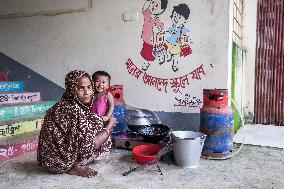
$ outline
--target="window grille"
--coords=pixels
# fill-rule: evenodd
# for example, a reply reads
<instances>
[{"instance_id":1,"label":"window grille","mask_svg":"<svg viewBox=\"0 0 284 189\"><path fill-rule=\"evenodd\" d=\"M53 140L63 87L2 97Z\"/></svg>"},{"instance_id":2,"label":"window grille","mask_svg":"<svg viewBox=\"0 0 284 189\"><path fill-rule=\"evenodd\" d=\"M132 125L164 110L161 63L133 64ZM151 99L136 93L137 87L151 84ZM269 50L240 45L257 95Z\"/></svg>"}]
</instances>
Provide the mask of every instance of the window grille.
<instances>
[{"instance_id":1,"label":"window grille","mask_svg":"<svg viewBox=\"0 0 284 189\"><path fill-rule=\"evenodd\" d=\"M233 7L233 41L240 47L242 47L242 26L243 8L243 0L234 0Z\"/></svg>"}]
</instances>

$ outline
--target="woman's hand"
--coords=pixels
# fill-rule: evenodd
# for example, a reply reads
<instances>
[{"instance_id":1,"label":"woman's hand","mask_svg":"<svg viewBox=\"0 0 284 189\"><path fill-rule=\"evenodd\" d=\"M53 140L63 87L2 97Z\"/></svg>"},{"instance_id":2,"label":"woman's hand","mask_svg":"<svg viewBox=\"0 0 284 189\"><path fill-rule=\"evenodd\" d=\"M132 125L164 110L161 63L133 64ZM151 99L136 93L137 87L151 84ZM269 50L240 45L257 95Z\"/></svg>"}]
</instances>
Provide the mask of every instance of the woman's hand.
<instances>
[{"instance_id":1,"label":"woman's hand","mask_svg":"<svg viewBox=\"0 0 284 189\"><path fill-rule=\"evenodd\" d=\"M111 132L116 125L116 118L113 116L111 116L108 120L107 124L106 125L106 129L107 129Z\"/></svg>"},{"instance_id":2,"label":"woman's hand","mask_svg":"<svg viewBox=\"0 0 284 189\"><path fill-rule=\"evenodd\" d=\"M116 125L116 118L112 116L111 116L108 121L106 125L106 127L102 128L102 130L96 134L95 139L95 149L99 149L104 142L107 141L107 140L111 134L111 132Z\"/></svg>"}]
</instances>

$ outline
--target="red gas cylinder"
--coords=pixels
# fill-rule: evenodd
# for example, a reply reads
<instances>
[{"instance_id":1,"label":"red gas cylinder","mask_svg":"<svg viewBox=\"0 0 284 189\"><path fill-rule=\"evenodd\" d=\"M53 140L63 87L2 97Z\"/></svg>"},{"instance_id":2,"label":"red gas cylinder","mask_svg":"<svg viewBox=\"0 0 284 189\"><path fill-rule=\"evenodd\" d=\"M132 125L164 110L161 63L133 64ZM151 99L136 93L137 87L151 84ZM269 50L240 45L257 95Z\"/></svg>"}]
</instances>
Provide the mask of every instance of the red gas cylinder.
<instances>
[{"instance_id":1,"label":"red gas cylinder","mask_svg":"<svg viewBox=\"0 0 284 189\"><path fill-rule=\"evenodd\" d=\"M232 108L227 106L228 104L228 94L226 89L204 89L203 91L204 101L203 106L200 111L200 132L205 133L207 136L204 142L202 153L203 156L214 158L219 158L230 157L233 147L234 125L234 118Z\"/></svg>"},{"instance_id":2,"label":"red gas cylinder","mask_svg":"<svg viewBox=\"0 0 284 189\"><path fill-rule=\"evenodd\" d=\"M117 105L125 105L125 102L123 98L123 85L114 85L109 87L109 92L113 95L114 99L114 104Z\"/></svg>"}]
</instances>

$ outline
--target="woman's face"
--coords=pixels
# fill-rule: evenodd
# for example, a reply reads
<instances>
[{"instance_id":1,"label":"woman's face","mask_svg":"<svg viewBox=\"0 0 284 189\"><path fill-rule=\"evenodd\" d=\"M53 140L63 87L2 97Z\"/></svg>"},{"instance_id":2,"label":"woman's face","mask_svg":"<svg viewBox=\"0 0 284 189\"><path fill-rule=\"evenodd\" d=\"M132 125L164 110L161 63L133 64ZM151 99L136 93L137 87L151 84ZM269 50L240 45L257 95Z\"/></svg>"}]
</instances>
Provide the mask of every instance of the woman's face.
<instances>
[{"instance_id":1,"label":"woman's face","mask_svg":"<svg viewBox=\"0 0 284 189\"><path fill-rule=\"evenodd\" d=\"M87 76L82 76L79 80L76 91L76 94L79 101L84 104L90 104L92 99L93 91L92 84L90 80Z\"/></svg>"}]
</instances>

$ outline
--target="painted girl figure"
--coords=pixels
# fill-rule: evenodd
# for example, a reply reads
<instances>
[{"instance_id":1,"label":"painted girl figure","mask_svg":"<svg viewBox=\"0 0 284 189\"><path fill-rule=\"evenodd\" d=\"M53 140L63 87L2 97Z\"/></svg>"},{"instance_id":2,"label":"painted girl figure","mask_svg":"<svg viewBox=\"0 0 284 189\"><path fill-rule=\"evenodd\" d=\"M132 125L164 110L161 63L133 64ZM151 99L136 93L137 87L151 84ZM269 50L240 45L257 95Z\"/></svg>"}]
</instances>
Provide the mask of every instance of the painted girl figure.
<instances>
[{"instance_id":1,"label":"painted girl figure","mask_svg":"<svg viewBox=\"0 0 284 189\"><path fill-rule=\"evenodd\" d=\"M165 10L167 6L168 2L168 0L146 0L142 9L142 10L144 17L144 23L142 33L143 45L142 49L140 53L144 60L144 62L142 66L142 70L146 71L149 67L151 62L155 61L157 56L159 62L164 62L164 56L159 56L162 55L163 48L162 50L163 46L159 46L157 47L162 48L154 52L153 39L154 41L154 35L161 32L164 28L163 24L160 20L158 16L162 14Z\"/></svg>"},{"instance_id":2,"label":"painted girl figure","mask_svg":"<svg viewBox=\"0 0 284 189\"><path fill-rule=\"evenodd\" d=\"M178 71L178 61L176 57L175 56L179 54L183 56L190 54L191 52L188 42L188 38L187 34L189 30L185 28L184 24L185 24L189 16L190 12L188 5L184 4L180 4L176 6L174 6L171 16L172 24L170 28L169 28L165 31L168 35L167 40L166 38L166 43L168 50L169 54L168 58L168 62L172 61L172 69L174 72ZM181 49L186 45L187 49ZM186 52L182 51L184 50L188 51Z\"/></svg>"}]
</instances>

